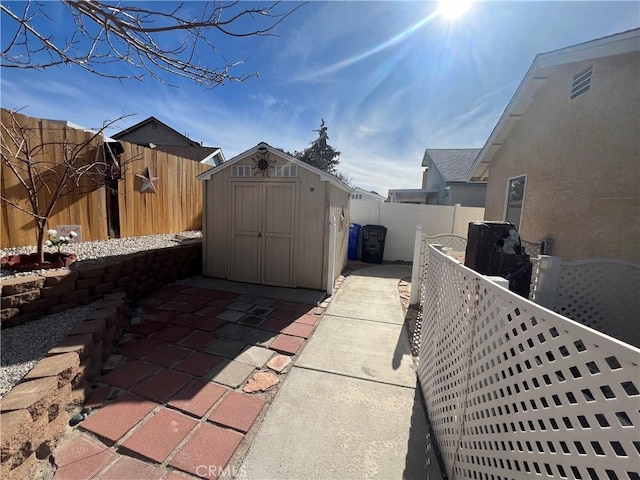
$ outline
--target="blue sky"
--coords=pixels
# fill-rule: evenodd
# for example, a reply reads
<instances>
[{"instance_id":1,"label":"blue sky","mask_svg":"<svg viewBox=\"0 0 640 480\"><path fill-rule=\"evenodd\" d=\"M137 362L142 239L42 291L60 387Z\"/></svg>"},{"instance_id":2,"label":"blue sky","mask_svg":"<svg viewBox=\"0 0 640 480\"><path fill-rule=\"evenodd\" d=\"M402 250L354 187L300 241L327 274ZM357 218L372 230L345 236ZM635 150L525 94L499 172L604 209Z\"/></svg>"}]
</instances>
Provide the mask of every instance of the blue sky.
<instances>
[{"instance_id":1,"label":"blue sky","mask_svg":"<svg viewBox=\"0 0 640 480\"><path fill-rule=\"evenodd\" d=\"M22 112L35 117L62 119L90 128L125 114L137 114L120 125L122 129L152 115L207 146L221 146L228 160L262 141L289 151L302 150L314 139L322 117L327 123L331 145L342 152L338 169L352 177L355 185L384 194L392 188L420 188L422 157L425 148L481 148L536 55L640 26L640 2L543 2L477 2L460 18L452 22L434 14L438 2L312 2L302 7L276 29L277 37L234 39L213 37L216 44L230 62L246 60L237 73L260 71L258 78L209 90L181 81L176 89L148 79L143 82L99 78L75 68L55 68L42 71L2 69L0 82L1 106L8 109L23 108ZM73 25L61 23L57 33L68 34ZM3 45L7 30L3 24Z\"/></svg>"}]
</instances>

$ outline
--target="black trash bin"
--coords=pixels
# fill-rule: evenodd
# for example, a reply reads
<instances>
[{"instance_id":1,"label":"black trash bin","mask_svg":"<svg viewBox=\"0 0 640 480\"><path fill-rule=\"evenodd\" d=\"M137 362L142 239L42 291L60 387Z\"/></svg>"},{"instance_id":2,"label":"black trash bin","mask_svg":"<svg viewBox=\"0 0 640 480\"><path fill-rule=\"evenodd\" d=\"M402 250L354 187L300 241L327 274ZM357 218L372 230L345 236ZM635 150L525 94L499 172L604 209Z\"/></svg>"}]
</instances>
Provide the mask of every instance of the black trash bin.
<instances>
[{"instance_id":1,"label":"black trash bin","mask_svg":"<svg viewBox=\"0 0 640 480\"><path fill-rule=\"evenodd\" d=\"M509 281L509 290L528 299L530 287L532 270L532 265L528 256L522 247L519 235L514 225L509 222L470 222L468 233L468 240L465 255L465 265L483 275L501 276Z\"/></svg>"},{"instance_id":2,"label":"black trash bin","mask_svg":"<svg viewBox=\"0 0 640 480\"><path fill-rule=\"evenodd\" d=\"M385 240L387 229L386 227L379 225L366 225L361 229L362 235L362 249L361 258L363 262L370 263L376 263L381 264L383 260Z\"/></svg>"}]
</instances>

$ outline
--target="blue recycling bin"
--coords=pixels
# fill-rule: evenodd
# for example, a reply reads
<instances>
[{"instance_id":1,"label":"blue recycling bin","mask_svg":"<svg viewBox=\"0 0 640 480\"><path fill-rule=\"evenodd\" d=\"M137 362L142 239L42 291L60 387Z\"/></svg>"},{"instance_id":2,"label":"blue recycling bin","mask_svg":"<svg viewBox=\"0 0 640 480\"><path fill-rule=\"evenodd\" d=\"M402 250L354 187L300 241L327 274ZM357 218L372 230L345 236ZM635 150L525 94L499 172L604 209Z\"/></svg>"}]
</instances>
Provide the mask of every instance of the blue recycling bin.
<instances>
[{"instance_id":1,"label":"blue recycling bin","mask_svg":"<svg viewBox=\"0 0 640 480\"><path fill-rule=\"evenodd\" d=\"M360 224L350 224L349 228L348 251L348 260L357 260L358 243L361 226Z\"/></svg>"}]
</instances>

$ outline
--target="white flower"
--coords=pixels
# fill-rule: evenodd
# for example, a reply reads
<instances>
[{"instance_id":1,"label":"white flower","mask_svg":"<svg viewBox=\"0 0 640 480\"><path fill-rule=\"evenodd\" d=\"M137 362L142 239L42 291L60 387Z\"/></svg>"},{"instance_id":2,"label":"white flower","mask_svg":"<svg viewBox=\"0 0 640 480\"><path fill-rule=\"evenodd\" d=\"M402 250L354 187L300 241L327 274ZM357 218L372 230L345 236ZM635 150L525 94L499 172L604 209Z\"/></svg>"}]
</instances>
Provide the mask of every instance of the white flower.
<instances>
[{"instance_id":1,"label":"white flower","mask_svg":"<svg viewBox=\"0 0 640 480\"><path fill-rule=\"evenodd\" d=\"M63 236L61 237L59 238L61 239L59 239L61 243L66 243L70 240L67 237Z\"/></svg>"},{"instance_id":2,"label":"white flower","mask_svg":"<svg viewBox=\"0 0 640 480\"><path fill-rule=\"evenodd\" d=\"M48 230L48 235L54 236L57 235L57 230L51 229L52 230Z\"/></svg>"},{"instance_id":3,"label":"white flower","mask_svg":"<svg viewBox=\"0 0 640 480\"><path fill-rule=\"evenodd\" d=\"M77 233L73 231L70 231L69 235L72 239L73 238L77 237Z\"/></svg>"},{"instance_id":4,"label":"white flower","mask_svg":"<svg viewBox=\"0 0 640 480\"><path fill-rule=\"evenodd\" d=\"M49 247L53 246L52 242L49 240L48 239L45 243L46 246Z\"/></svg>"}]
</instances>

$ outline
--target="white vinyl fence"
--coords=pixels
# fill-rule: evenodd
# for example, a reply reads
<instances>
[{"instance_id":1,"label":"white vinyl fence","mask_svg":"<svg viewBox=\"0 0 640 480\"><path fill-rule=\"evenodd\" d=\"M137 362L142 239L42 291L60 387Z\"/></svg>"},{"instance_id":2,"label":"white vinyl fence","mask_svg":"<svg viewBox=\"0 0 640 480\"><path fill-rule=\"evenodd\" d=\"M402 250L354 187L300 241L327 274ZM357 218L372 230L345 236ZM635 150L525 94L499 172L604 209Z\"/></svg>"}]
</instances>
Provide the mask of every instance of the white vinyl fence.
<instances>
[{"instance_id":1,"label":"white vinyl fence","mask_svg":"<svg viewBox=\"0 0 640 480\"><path fill-rule=\"evenodd\" d=\"M484 220L484 208L455 206L420 205L408 204L375 202L359 200L350 200L350 222L362 225L381 225L387 228L383 261L394 261L398 260L412 262L414 253L414 239L417 225L422 225L423 234L431 236L443 234L454 234L466 237L469 223Z\"/></svg>"},{"instance_id":2,"label":"white vinyl fence","mask_svg":"<svg viewBox=\"0 0 640 480\"><path fill-rule=\"evenodd\" d=\"M573 262L563 262L560 257L540 256L531 259L533 266L530 299L536 303L567 317L640 348L640 265L619 260L594 258Z\"/></svg>"},{"instance_id":3,"label":"white vinyl fence","mask_svg":"<svg viewBox=\"0 0 640 480\"><path fill-rule=\"evenodd\" d=\"M640 350L548 310L503 288L429 245L421 301L423 316L418 374L435 437L449 479L518 480L525 478L611 480L640 480L640 419L639 404Z\"/></svg>"}]
</instances>

